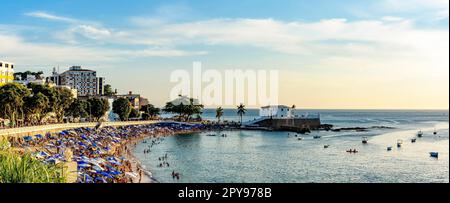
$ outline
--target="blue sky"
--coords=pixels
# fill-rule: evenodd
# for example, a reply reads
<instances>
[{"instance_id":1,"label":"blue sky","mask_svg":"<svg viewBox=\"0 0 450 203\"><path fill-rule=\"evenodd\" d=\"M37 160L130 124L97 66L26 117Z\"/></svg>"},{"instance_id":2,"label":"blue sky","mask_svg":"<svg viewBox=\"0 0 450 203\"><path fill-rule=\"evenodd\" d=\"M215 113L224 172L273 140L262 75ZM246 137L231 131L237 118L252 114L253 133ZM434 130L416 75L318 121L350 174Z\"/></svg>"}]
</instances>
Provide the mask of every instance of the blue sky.
<instances>
[{"instance_id":1,"label":"blue sky","mask_svg":"<svg viewBox=\"0 0 450 203\"><path fill-rule=\"evenodd\" d=\"M173 69L189 69L193 61L202 61L206 67L220 70L237 68L250 69L262 68L281 70L282 82L281 102L292 103L309 108L448 108L448 0L356 0L338 1L320 0L316 1L302 0L242 0L238 1L222 0L171 1L163 0L96 1L80 0L47 0L35 1L1 0L1 7L5 12L0 12L0 60L13 61L18 69L43 70L48 73L52 67L59 67L63 70L72 65L80 65L98 70L100 75L105 75L112 85L123 92L134 90L150 98L157 105L163 104L172 85L167 81ZM318 94L314 92L335 90L335 95ZM440 98L432 102L420 99L424 96ZM391 73L378 78L373 75L381 72ZM415 100L413 104L403 105L404 100ZM345 89L337 84L355 84ZM289 95L298 89L303 89L295 96ZM362 88L374 90L361 94ZM305 86L312 87L315 91L305 90ZM417 81L425 85L415 88ZM153 99L154 94L163 96ZM348 95L355 98L348 101ZM306 78L300 82L297 78ZM156 84L161 88L153 88Z\"/></svg>"}]
</instances>

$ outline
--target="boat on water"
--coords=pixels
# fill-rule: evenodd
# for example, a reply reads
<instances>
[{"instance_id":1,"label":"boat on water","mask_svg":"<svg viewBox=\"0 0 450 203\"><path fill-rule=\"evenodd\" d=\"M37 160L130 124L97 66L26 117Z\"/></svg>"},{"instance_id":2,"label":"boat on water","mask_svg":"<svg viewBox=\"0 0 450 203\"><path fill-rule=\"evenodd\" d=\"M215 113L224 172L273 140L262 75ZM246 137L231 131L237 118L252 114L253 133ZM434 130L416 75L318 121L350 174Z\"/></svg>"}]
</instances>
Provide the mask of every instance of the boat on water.
<instances>
[{"instance_id":1,"label":"boat on water","mask_svg":"<svg viewBox=\"0 0 450 203\"><path fill-rule=\"evenodd\" d=\"M400 139L398 140L397 141L397 146L398 148L402 147L403 142L404 141Z\"/></svg>"},{"instance_id":2,"label":"boat on water","mask_svg":"<svg viewBox=\"0 0 450 203\"><path fill-rule=\"evenodd\" d=\"M392 148L394 147L390 146L388 148L387 146L387 151L392 151Z\"/></svg>"},{"instance_id":3,"label":"boat on water","mask_svg":"<svg viewBox=\"0 0 450 203\"><path fill-rule=\"evenodd\" d=\"M324 147L325 149L330 147L330 145L324 145Z\"/></svg>"},{"instance_id":4,"label":"boat on water","mask_svg":"<svg viewBox=\"0 0 450 203\"><path fill-rule=\"evenodd\" d=\"M437 131L435 129L433 133L435 135L437 135Z\"/></svg>"},{"instance_id":5,"label":"boat on water","mask_svg":"<svg viewBox=\"0 0 450 203\"><path fill-rule=\"evenodd\" d=\"M360 152L355 149L351 150L353 149L350 149L345 152L350 153L357 153Z\"/></svg>"},{"instance_id":6,"label":"boat on water","mask_svg":"<svg viewBox=\"0 0 450 203\"><path fill-rule=\"evenodd\" d=\"M417 139L413 138L412 140L411 138L411 143L415 143Z\"/></svg>"},{"instance_id":7,"label":"boat on water","mask_svg":"<svg viewBox=\"0 0 450 203\"><path fill-rule=\"evenodd\" d=\"M363 145L364 144L368 144L368 138L367 137L363 137L362 140Z\"/></svg>"},{"instance_id":8,"label":"boat on water","mask_svg":"<svg viewBox=\"0 0 450 203\"><path fill-rule=\"evenodd\" d=\"M299 141L303 140L303 137L299 137L298 139Z\"/></svg>"},{"instance_id":9,"label":"boat on water","mask_svg":"<svg viewBox=\"0 0 450 203\"><path fill-rule=\"evenodd\" d=\"M320 139L322 137L317 135L312 137L315 139Z\"/></svg>"},{"instance_id":10,"label":"boat on water","mask_svg":"<svg viewBox=\"0 0 450 203\"><path fill-rule=\"evenodd\" d=\"M430 156L436 158L438 158L439 154L438 152L430 152Z\"/></svg>"},{"instance_id":11,"label":"boat on water","mask_svg":"<svg viewBox=\"0 0 450 203\"><path fill-rule=\"evenodd\" d=\"M419 137L423 137L423 134L425 134L421 131L419 131L417 135Z\"/></svg>"},{"instance_id":12,"label":"boat on water","mask_svg":"<svg viewBox=\"0 0 450 203\"><path fill-rule=\"evenodd\" d=\"M209 134L206 136L210 136L213 137L217 135L213 134Z\"/></svg>"}]
</instances>

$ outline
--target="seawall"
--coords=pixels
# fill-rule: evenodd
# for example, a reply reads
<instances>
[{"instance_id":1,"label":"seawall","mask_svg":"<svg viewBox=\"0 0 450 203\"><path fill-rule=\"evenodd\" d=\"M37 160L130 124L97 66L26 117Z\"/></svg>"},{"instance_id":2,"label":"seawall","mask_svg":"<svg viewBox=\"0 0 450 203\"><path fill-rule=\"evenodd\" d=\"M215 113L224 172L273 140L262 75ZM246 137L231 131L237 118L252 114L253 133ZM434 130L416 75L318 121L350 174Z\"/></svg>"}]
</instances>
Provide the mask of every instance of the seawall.
<instances>
[{"instance_id":1,"label":"seawall","mask_svg":"<svg viewBox=\"0 0 450 203\"><path fill-rule=\"evenodd\" d=\"M46 125L26 127L16 128L4 129L0 129L0 136L17 137L26 136L30 136L38 134L45 134L48 132L52 133L57 132L64 130L68 130L83 127L88 127L93 128L99 123L93 122L88 123L76 123L56 124ZM140 125L155 124L161 121L126 121L124 122L103 122L101 127L112 126L121 126L136 125Z\"/></svg>"}]
</instances>

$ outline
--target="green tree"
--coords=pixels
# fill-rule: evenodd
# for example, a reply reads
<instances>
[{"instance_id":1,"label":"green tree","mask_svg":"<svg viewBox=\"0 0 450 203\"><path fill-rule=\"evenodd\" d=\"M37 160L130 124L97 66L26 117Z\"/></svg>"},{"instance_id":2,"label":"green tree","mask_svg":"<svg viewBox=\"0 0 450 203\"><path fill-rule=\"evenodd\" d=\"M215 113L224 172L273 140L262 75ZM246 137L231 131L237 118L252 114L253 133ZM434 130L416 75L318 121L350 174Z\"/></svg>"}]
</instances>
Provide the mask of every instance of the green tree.
<instances>
[{"instance_id":1,"label":"green tree","mask_svg":"<svg viewBox=\"0 0 450 203\"><path fill-rule=\"evenodd\" d=\"M63 87L59 88L56 88L57 101L55 106L54 108L57 119L60 122L62 122L65 112L70 106L74 100L74 98L72 92L71 93L70 89Z\"/></svg>"},{"instance_id":2,"label":"green tree","mask_svg":"<svg viewBox=\"0 0 450 203\"><path fill-rule=\"evenodd\" d=\"M79 99L75 99L74 102L72 102L68 109L65 111L65 115L68 116L75 118L85 118L89 115L87 110L88 108L88 103L87 101L83 101Z\"/></svg>"},{"instance_id":3,"label":"green tree","mask_svg":"<svg viewBox=\"0 0 450 203\"><path fill-rule=\"evenodd\" d=\"M163 110L166 112L177 114L179 115L180 119L183 119L184 121L188 121L191 119L192 115L196 115L200 116L204 107L203 105L195 103L193 98L189 98L188 101L183 101L178 104L174 104L174 102L167 102Z\"/></svg>"},{"instance_id":4,"label":"green tree","mask_svg":"<svg viewBox=\"0 0 450 203\"><path fill-rule=\"evenodd\" d=\"M24 98L30 95L30 91L23 85L15 83L8 83L0 88L0 117L7 118L11 121L14 127L17 122L17 118L23 118L24 116L23 108L24 104Z\"/></svg>"},{"instance_id":5,"label":"green tree","mask_svg":"<svg viewBox=\"0 0 450 203\"><path fill-rule=\"evenodd\" d=\"M238 107L237 105L237 111L238 109L237 113L240 117L240 123L242 127L243 114L244 115L245 115L247 110L245 109L245 105L241 103Z\"/></svg>"},{"instance_id":6,"label":"green tree","mask_svg":"<svg viewBox=\"0 0 450 203\"><path fill-rule=\"evenodd\" d=\"M223 117L224 111L222 107L218 107L216 110L216 118L218 119L218 123L220 123L221 119L222 115Z\"/></svg>"},{"instance_id":7,"label":"green tree","mask_svg":"<svg viewBox=\"0 0 450 203\"><path fill-rule=\"evenodd\" d=\"M123 121L127 120L129 117L132 110L133 109L131 104L128 99L124 98L118 98L120 99L116 99L113 103L113 112L119 115L120 119Z\"/></svg>"},{"instance_id":8,"label":"green tree","mask_svg":"<svg viewBox=\"0 0 450 203\"><path fill-rule=\"evenodd\" d=\"M36 120L39 122L41 119L42 112L47 108L49 103L49 99L43 94L39 92L39 93L24 98L24 104L25 118L27 122L31 122L32 123Z\"/></svg>"},{"instance_id":9,"label":"green tree","mask_svg":"<svg viewBox=\"0 0 450 203\"><path fill-rule=\"evenodd\" d=\"M33 94L36 94L41 93L47 97L49 102L47 106L41 113L44 116L40 118L44 118L45 116L46 115L52 112L55 112L56 114L57 109L60 105L58 104L60 97L56 89L57 88L51 87L48 85L43 85L30 83L28 86L32 91Z\"/></svg>"},{"instance_id":10,"label":"green tree","mask_svg":"<svg viewBox=\"0 0 450 203\"><path fill-rule=\"evenodd\" d=\"M144 113L148 115L148 118L144 118L144 114L143 117L145 120L152 119L159 115L160 115L161 109L154 106L155 105L150 104L142 106L140 110L144 112Z\"/></svg>"},{"instance_id":11,"label":"green tree","mask_svg":"<svg viewBox=\"0 0 450 203\"><path fill-rule=\"evenodd\" d=\"M140 112L137 110L133 108L132 109L129 115L129 118L139 118L140 116Z\"/></svg>"},{"instance_id":12,"label":"green tree","mask_svg":"<svg viewBox=\"0 0 450 203\"><path fill-rule=\"evenodd\" d=\"M111 96L115 94L116 93L112 90L112 86L108 84L107 83L104 87L104 95L109 96Z\"/></svg>"},{"instance_id":13,"label":"green tree","mask_svg":"<svg viewBox=\"0 0 450 203\"><path fill-rule=\"evenodd\" d=\"M92 117L97 121L104 116L109 109L109 105L108 100L104 99L96 98L90 98L88 101L87 109Z\"/></svg>"}]
</instances>

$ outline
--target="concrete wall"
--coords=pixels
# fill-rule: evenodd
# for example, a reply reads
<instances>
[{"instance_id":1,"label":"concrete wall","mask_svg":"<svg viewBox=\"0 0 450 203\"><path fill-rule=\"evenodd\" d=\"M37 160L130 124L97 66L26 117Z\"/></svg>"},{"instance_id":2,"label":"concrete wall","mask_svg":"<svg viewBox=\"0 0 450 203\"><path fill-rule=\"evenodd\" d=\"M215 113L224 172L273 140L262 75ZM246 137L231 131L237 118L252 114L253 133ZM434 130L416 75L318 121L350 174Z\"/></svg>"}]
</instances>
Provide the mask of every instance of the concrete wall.
<instances>
[{"instance_id":1,"label":"concrete wall","mask_svg":"<svg viewBox=\"0 0 450 203\"><path fill-rule=\"evenodd\" d=\"M285 128L298 129L298 130L305 129L316 129L320 127L321 123L320 119L308 119L296 118L294 119L267 119L257 123L257 125L259 125L262 127L266 127L271 128L275 130L280 130Z\"/></svg>"},{"instance_id":2,"label":"concrete wall","mask_svg":"<svg viewBox=\"0 0 450 203\"><path fill-rule=\"evenodd\" d=\"M91 127L89 128L95 127L98 123L70 123L66 124L58 124L50 125L36 126L19 128L5 129L0 130L0 136L10 136L15 137L26 136L30 136L38 134L44 134L48 132L59 132L63 130L67 130L72 129L83 127ZM154 124L160 121L131 121L129 122L103 122L102 125L103 127L108 126L120 126L135 125L139 125Z\"/></svg>"}]
</instances>

